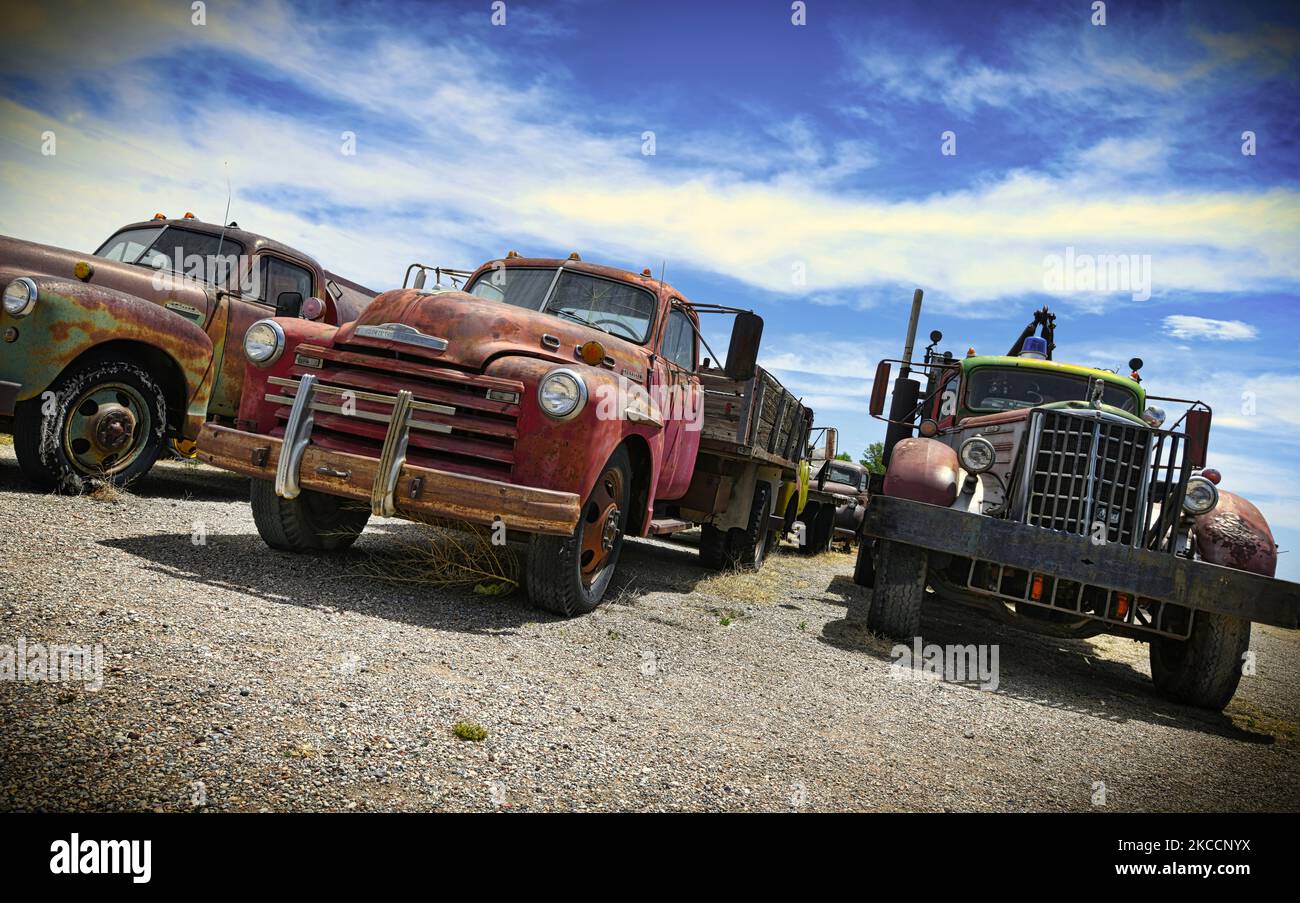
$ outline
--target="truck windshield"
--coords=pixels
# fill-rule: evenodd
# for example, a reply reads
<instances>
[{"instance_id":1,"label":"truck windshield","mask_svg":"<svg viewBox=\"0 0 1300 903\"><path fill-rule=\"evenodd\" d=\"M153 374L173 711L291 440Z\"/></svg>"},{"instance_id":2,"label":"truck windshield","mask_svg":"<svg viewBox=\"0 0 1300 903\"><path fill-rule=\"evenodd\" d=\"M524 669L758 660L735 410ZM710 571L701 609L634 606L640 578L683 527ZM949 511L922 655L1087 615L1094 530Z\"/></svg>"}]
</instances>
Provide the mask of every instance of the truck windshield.
<instances>
[{"instance_id":1,"label":"truck windshield","mask_svg":"<svg viewBox=\"0 0 1300 903\"><path fill-rule=\"evenodd\" d=\"M499 301L523 308L551 313L638 343L644 343L648 337L656 308L654 296L649 292L631 284L566 269L557 270L548 268L503 267L484 272L467 289L468 293L490 300Z\"/></svg>"},{"instance_id":2,"label":"truck windshield","mask_svg":"<svg viewBox=\"0 0 1300 903\"><path fill-rule=\"evenodd\" d=\"M228 236L208 234L167 226L123 230L112 237L95 253L99 257L171 271L214 284L222 283L228 275L235 275L238 258L244 253L242 244Z\"/></svg>"},{"instance_id":3,"label":"truck windshield","mask_svg":"<svg viewBox=\"0 0 1300 903\"><path fill-rule=\"evenodd\" d=\"M1006 368L984 367L972 370L968 379L967 408L979 412L994 412L1033 407L1063 401L1086 401L1089 382L1085 377L1027 368ZM1102 402L1135 414L1139 401L1134 393L1120 386L1106 382Z\"/></svg>"},{"instance_id":4,"label":"truck windshield","mask_svg":"<svg viewBox=\"0 0 1300 903\"><path fill-rule=\"evenodd\" d=\"M862 475L852 468L836 465L832 465L828 474L828 479L833 482L850 485L859 490L863 489L863 485Z\"/></svg>"}]
</instances>

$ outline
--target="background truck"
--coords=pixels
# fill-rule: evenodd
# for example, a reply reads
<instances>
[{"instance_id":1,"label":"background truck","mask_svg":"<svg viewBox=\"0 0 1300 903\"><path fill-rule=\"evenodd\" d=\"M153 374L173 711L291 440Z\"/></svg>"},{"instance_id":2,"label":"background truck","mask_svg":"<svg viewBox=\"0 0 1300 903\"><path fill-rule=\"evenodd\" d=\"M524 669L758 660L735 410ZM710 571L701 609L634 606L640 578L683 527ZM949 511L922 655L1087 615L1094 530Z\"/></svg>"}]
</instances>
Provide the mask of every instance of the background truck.
<instances>
[{"instance_id":1,"label":"background truck","mask_svg":"<svg viewBox=\"0 0 1300 903\"><path fill-rule=\"evenodd\" d=\"M239 341L253 321L269 316L306 317L325 325L353 320L375 293L322 269L312 258L285 245L238 228L200 222L190 214L175 220L158 213L153 219L121 227L92 255L0 236L0 336L0 422L10 427L21 472L39 484L77 492L88 478L126 483L147 472L168 439L186 453L206 420L235 421L246 364ZM234 337L232 353L226 353L227 337Z\"/></svg>"},{"instance_id":2,"label":"background truck","mask_svg":"<svg viewBox=\"0 0 1300 903\"><path fill-rule=\"evenodd\" d=\"M835 539L851 544L857 540L869 495L870 471L858 462L838 458L838 429L831 427L822 428L822 444L810 449L808 462L809 480L809 499L800 511L799 520L804 523L805 542L801 551L814 554L827 550Z\"/></svg>"},{"instance_id":3,"label":"background truck","mask_svg":"<svg viewBox=\"0 0 1300 903\"><path fill-rule=\"evenodd\" d=\"M524 258L512 253L478 267L463 283L385 292L354 323L339 327L299 319L273 318L252 325L245 342L250 364L238 428L210 423L201 434L199 456L210 463L252 476L252 509L261 537L274 548L316 552L347 548L372 514L484 526L529 543L522 580L533 604L565 616L591 611L610 585L625 536L648 536L705 524L701 558L712 566L761 563L779 519L771 516L783 482L794 475L812 415L755 365L763 320L749 311L693 304L647 269L640 274L570 259ZM719 367L706 357L698 318L712 311L735 316L726 364Z\"/></svg>"},{"instance_id":4,"label":"background truck","mask_svg":"<svg viewBox=\"0 0 1300 903\"><path fill-rule=\"evenodd\" d=\"M1248 500L1220 488L1221 473L1206 466L1211 410L1201 402L1148 396L1140 379L1141 359L1129 361L1130 375L1053 361L1055 317L1043 308L1004 357L970 354L962 359L933 350L943 334L934 331L921 364L911 361L922 296L918 289L888 418L883 491L869 499L854 581L872 588L869 626L893 637L913 637L920 632L922 600L964 603L1042 633L1072 637L1109 633L1149 642L1152 679L1161 695L1188 704L1221 710L1234 695L1246 663L1252 621L1295 629L1300 625L1300 585L1273 579L1278 551L1264 517ZM892 362L880 361L871 398L872 416L882 416ZM1150 401L1183 405L1186 411L1167 429L1165 412ZM925 385L911 376L914 368L925 372Z\"/></svg>"}]
</instances>

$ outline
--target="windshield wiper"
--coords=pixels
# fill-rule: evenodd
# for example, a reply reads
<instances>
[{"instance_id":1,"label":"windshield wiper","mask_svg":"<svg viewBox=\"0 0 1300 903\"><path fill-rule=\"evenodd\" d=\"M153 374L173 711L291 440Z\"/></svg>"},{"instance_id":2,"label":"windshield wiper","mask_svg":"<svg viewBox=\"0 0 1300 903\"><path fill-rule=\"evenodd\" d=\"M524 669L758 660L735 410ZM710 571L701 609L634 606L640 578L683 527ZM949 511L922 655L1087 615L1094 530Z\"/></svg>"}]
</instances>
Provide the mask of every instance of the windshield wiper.
<instances>
[{"instance_id":1,"label":"windshield wiper","mask_svg":"<svg viewBox=\"0 0 1300 903\"><path fill-rule=\"evenodd\" d=\"M550 312L560 316L566 317L587 326L591 328L601 329L590 321L576 314L561 308L547 308L545 312ZM608 331L603 329L600 331Z\"/></svg>"}]
</instances>

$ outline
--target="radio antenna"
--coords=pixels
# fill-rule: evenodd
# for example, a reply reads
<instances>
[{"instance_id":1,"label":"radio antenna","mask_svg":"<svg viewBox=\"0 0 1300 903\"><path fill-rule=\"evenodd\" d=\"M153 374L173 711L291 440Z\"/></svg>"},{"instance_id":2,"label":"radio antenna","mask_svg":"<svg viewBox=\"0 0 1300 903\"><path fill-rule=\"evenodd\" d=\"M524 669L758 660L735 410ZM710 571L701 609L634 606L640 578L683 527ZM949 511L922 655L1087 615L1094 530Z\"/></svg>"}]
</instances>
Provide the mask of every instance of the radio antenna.
<instances>
[{"instance_id":1,"label":"radio antenna","mask_svg":"<svg viewBox=\"0 0 1300 903\"><path fill-rule=\"evenodd\" d=\"M221 258L221 251L224 240L224 236L229 220L229 214L231 203L231 185L229 173L228 161L223 161L227 185L227 201L224 215L222 219L222 227L219 236L219 241L215 256L218 262Z\"/></svg>"}]
</instances>

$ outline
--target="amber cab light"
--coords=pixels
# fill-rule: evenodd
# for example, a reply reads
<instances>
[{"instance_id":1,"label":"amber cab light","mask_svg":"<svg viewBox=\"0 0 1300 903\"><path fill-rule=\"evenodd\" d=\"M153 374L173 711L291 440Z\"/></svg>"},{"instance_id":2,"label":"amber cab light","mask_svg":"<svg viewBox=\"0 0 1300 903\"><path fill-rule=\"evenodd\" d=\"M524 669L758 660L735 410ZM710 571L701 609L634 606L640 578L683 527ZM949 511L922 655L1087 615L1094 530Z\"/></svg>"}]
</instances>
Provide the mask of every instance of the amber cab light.
<instances>
[{"instance_id":1,"label":"amber cab light","mask_svg":"<svg viewBox=\"0 0 1300 903\"><path fill-rule=\"evenodd\" d=\"M592 340L585 343L578 348L579 353L583 361L590 365L596 365L601 363L605 357L605 347L598 341Z\"/></svg>"},{"instance_id":2,"label":"amber cab light","mask_svg":"<svg viewBox=\"0 0 1300 903\"><path fill-rule=\"evenodd\" d=\"M1214 484L1217 485L1221 482L1221 473L1216 469L1208 468L1201 471L1201 475Z\"/></svg>"}]
</instances>

